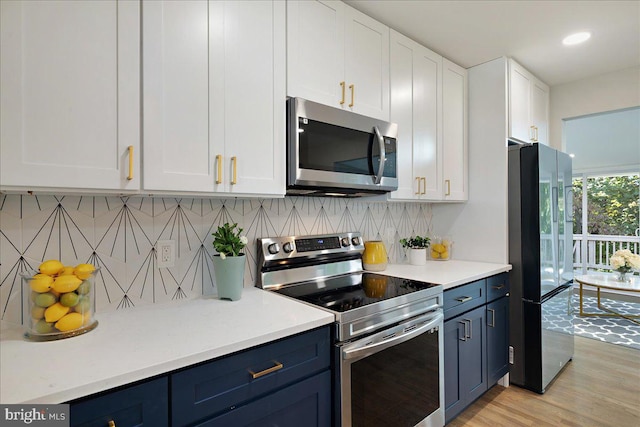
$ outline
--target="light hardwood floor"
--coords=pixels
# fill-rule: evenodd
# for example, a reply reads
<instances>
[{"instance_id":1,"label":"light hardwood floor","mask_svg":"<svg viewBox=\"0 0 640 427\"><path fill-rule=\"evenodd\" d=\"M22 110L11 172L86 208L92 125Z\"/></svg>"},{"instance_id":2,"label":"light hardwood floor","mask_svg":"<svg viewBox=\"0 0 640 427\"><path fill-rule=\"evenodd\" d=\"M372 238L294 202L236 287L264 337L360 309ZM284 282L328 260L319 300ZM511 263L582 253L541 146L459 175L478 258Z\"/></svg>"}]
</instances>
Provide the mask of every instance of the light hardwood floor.
<instances>
[{"instance_id":1,"label":"light hardwood floor","mask_svg":"<svg viewBox=\"0 0 640 427\"><path fill-rule=\"evenodd\" d=\"M489 426L494 427L505 426L515 426L636 427L640 426L640 350L602 342L582 337L575 337L575 346L574 357L544 395L538 394L513 385L507 388L496 385L449 424L448 427L468 426Z\"/></svg>"}]
</instances>

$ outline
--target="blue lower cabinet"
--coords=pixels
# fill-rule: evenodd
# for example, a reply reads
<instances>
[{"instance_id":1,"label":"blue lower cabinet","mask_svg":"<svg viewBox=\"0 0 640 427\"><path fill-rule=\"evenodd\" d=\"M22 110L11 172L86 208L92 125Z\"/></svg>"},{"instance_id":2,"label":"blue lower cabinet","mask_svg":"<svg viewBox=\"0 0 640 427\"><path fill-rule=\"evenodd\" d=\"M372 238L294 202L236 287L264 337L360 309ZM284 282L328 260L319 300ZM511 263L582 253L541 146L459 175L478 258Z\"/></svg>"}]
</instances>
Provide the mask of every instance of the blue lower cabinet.
<instances>
[{"instance_id":1,"label":"blue lower cabinet","mask_svg":"<svg viewBox=\"0 0 640 427\"><path fill-rule=\"evenodd\" d=\"M503 297L487 304L487 346L488 384L490 388L493 385L502 377L509 372L509 360L508 356L509 336L509 297Z\"/></svg>"},{"instance_id":2,"label":"blue lower cabinet","mask_svg":"<svg viewBox=\"0 0 640 427\"><path fill-rule=\"evenodd\" d=\"M106 427L112 425L118 427L122 426L131 427L142 426L159 427L168 425L168 379L163 377L142 383L73 402L70 402L70 426L75 427Z\"/></svg>"},{"instance_id":3,"label":"blue lower cabinet","mask_svg":"<svg viewBox=\"0 0 640 427\"><path fill-rule=\"evenodd\" d=\"M221 427L237 427L241 426L252 427L274 426L283 427L329 427L331 423L331 375L329 371L325 372L307 379L243 406L235 408L221 415L200 423L196 426Z\"/></svg>"}]
</instances>

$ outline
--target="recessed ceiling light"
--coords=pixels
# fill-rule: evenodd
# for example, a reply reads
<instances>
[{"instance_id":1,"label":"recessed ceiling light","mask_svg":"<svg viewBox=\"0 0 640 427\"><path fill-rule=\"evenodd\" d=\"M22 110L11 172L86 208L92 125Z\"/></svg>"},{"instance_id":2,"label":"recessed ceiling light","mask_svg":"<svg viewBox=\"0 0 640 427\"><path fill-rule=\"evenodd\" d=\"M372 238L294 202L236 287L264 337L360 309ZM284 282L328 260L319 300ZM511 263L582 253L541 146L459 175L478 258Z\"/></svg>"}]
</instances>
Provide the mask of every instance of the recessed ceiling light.
<instances>
[{"instance_id":1,"label":"recessed ceiling light","mask_svg":"<svg viewBox=\"0 0 640 427\"><path fill-rule=\"evenodd\" d=\"M563 44L566 45L574 45L582 43L589 39L592 35L588 32L580 32L570 35L563 39Z\"/></svg>"}]
</instances>

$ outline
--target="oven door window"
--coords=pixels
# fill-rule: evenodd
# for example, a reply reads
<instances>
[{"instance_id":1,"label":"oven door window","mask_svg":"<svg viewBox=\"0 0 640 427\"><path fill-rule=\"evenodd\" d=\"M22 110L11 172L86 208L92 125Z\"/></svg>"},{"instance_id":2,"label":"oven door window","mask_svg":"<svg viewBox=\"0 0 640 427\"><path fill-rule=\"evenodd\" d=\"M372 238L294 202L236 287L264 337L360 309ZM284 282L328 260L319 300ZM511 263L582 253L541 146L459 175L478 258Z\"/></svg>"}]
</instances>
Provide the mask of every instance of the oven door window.
<instances>
[{"instance_id":1,"label":"oven door window","mask_svg":"<svg viewBox=\"0 0 640 427\"><path fill-rule=\"evenodd\" d=\"M373 132L364 132L325 123L305 118L299 118L298 128L299 158L299 168L362 175L377 175L380 162L380 148ZM387 159L383 173L384 177L396 178L396 140L384 137L385 149Z\"/></svg>"},{"instance_id":2,"label":"oven door window","mask_svg":"<svg viewBox=\"0 0 640 427\"><path fill-rule=\"evenodd\" d=\"M423 333L414 338L359 360L351 364L351 414L353 427L388 426L414 426L439 408L439 363L438 330Z\"/></svg>"}]
</instances>

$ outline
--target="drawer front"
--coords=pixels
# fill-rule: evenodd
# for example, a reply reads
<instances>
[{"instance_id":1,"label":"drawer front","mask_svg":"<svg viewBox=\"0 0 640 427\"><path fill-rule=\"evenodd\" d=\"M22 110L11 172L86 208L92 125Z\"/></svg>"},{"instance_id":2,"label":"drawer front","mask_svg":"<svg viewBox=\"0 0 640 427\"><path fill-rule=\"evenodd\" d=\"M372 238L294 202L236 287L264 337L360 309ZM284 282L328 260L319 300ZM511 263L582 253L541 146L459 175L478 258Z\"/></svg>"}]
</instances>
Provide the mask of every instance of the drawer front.
<instances>
[{"instance_id":1,"label":"drawer front","mask_svg":"<svg viewBox=\"0 0 640 427\"><path fill-rule=\"evenodd\" d=\"M486 303L486 279L482 279L458 287L447 290L444 293L444 310L445 320L477 307Z\"/></svg>"},{"instance_id":2,"label":"drawer front","mask_svg":"<svg viewBox=\"0 0 640 427\"><path fill-rule=\"evenodd\" d=\"M506 295L509 291L508 273L502 273L497 275L487 278L487 302L493 301Z\"/></svg>"},{"instance_id":3,"label":"drawer front","mask_svg":"<svg viewBox=\"0 0 640 427\"><path fill-rule=\"evenodd\" d=\"M168 381L166 376L147 382L97 396L70 403L70 426L75 427L107 427L112 420L115 426L163 426L168 424Z\"/></svg>"},{"instance_id":4,"label":"drawer front","mask_svg":"<svg viewBox=\"0 0 640 427\"><path fill-rule=\"evenodd\" d=\"M172 409L172 417L173 425L184 425L216 416L276 390L330 368L330 339L329 326L293 337L251 349L206 363L171 375Z\"/></svg>"}]
</instances>

